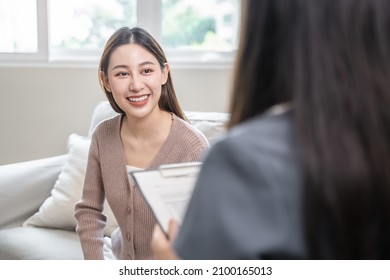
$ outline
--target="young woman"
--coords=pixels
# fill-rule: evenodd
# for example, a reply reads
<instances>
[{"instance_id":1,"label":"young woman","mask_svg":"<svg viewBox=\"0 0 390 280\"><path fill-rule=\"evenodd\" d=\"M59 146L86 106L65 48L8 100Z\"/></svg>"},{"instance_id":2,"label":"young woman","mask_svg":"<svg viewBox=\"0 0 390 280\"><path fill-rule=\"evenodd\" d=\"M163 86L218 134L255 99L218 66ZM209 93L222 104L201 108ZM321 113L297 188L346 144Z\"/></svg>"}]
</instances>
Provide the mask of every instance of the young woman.
<instances>
[{"instance_id":1,"label":"young woman","mask_svg":"<svg viewBox=\"0 0 390 280\"><path fill-rule=\"evenodd\" d=\"M119 259L152 259L153 256L149 245L155 220L140 192L134 185L128 175L129 170L151 168L166 164L199 161L208 146L207 138L188 123L176 97L167 61L163 51L154 38L147 32L139 27L131 29L124 27L116 31L108 41L103 52L99 67L99 76L101 85L112 107L119 115L100 124L94 132L92 138L82 198L75 208L75 216L78 222L77 227L85 259L104 259L103 249L104 241L103 230L106 218L102 213L104 201L106 197L120 228L112 238L114 255Z\"/></svg>"},{"instance_id":2,"label":"young woman","mask_svg":"<svg viewBox=\"0 0 390 280\"><path fill-rule=\"evenodd\" d=\"M390 10L389 0L243 0L241 37L232 92L230 131L226 138L213 146L204 161L188 210L173 247L157 227L151 244L159 258L214 259L390 259L390 38L389 34Z\"/></svg>"}]
</instances>

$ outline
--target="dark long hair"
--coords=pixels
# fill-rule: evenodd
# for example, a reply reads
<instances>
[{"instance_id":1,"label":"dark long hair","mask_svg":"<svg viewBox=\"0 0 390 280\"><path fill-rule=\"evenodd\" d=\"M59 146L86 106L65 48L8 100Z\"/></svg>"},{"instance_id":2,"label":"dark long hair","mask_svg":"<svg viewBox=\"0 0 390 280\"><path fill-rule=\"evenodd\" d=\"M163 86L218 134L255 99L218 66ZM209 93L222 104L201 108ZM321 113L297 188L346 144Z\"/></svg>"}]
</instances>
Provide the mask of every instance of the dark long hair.
<instances>
[{"instance_id":1,"label":"dark long hair","mask_svg":"<svg viewBox=\"0 0 390 280\"><path fill-rule=\"evenodd\" d=\"M241 36L240 46L237 56L230 111L231 115L230 128L264 111L277 103L288 101L292 103L294 128L297 146L305 169L305 216L308 244L312 258L369 259L390 258L390 66L390 1L384 0L243 0Z\"/></svg>"},{"instance_id":2,"label":"dark long hair","mask_svg":"<svg viewBox=\"0 0 390 280\"><path fill-rule=\"evenodd\" d=\"M144 29L137 27L131 29L127 27L122 27L115 32L107 41L100 60L99 69L99 81L101 86L105 93L110 104L115 111L119 113L124 113L123 111L116 103L111 92L106 89L100 75L102 71L106 77L111 55L114 50L120 46L128 44L136 44L142 47L154 56L158 61L162 70L166 66L167 60L164 52L158 42ZM162 87L161 96L158 103L160 108L166 111L171 112L183 119L187 120L185 115L177 98L173 84L170 71L169 70L167 81Z\"/></svg>"}]
</instances>

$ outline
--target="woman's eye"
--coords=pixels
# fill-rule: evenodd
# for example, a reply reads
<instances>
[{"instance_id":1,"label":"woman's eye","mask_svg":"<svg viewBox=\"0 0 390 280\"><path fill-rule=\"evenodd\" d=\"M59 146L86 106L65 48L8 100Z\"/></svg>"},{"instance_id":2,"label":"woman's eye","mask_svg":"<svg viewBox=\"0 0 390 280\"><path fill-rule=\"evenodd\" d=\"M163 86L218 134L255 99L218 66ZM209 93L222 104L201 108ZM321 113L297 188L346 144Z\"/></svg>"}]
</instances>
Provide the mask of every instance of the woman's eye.
<instances>
[{"instance_id":1,"label":"woman's eye","mask_svg":"<svg viewBox=\"0 0 390 280\"><path fill-rule=\"evenodd\" d=\"M143 72L144 74L148 74L152 72L152 69L144 69Z\"/></svg>"},{"instance_id":2,"label":"woman's eye","mask_svg":"<svg viewBox=\"0 0 390 280\"><path fill-rule=\"evenodd\" d=\"M125 72L120 72L116 74L116 76L123 77L127 76L129 74Z\"/></svg>"}]
</instances>

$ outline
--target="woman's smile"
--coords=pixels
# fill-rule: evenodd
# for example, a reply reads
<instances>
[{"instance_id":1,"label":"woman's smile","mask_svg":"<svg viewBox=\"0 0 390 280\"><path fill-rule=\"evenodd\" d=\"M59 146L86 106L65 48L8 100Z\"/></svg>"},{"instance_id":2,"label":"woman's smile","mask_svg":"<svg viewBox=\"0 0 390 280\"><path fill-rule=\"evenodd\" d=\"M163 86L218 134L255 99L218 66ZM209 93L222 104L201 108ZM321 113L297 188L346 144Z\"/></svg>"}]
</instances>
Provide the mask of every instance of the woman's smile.
<instances>
[{"instance_id":1,"label":"woman's smile","mask_svg":"<svg viewBox=\"0 0 390 280\"><path fill-rule=\"evenodd\" d=\"M148 100L151 94L146 94L142 95L129 97L127 97L127 99L132 105L137 106L142 106L147 103Z\"/></svg>"}]
</instances>

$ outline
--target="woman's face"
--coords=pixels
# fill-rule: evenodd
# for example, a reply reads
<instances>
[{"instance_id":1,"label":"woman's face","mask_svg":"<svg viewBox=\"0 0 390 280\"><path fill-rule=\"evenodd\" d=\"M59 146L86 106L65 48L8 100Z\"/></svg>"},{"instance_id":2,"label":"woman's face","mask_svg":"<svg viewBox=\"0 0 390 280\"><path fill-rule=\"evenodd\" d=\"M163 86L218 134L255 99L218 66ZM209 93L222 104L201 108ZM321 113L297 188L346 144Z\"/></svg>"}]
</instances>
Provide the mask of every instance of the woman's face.
<instances>
[{"instance_id":1,"label":"woman's face","mask_svg":"<svg viewBox=\"0 0 390 280\"><path fill-rule=\"evenodd\" d=\"M153 55L140 46L135 44L127 44L118 47L112 52L107 72L107 76L102 76L106 89L113 93L113 97L117 104L126 114L130 118L143 118L155 111L159 109L158 102L160 98L162 86L166 83L168 76L169 68L167 64L162 70L159 63Z\"/></svg>"}]
</instances>

